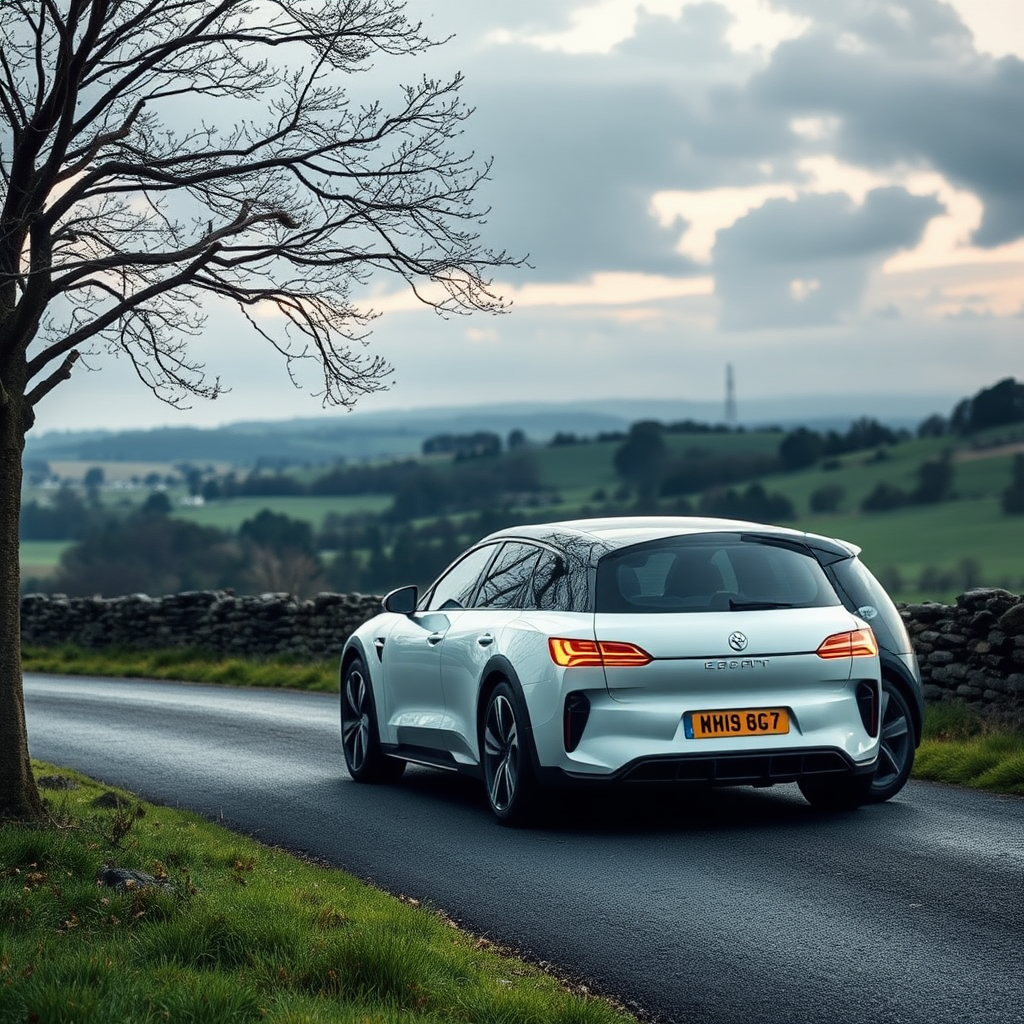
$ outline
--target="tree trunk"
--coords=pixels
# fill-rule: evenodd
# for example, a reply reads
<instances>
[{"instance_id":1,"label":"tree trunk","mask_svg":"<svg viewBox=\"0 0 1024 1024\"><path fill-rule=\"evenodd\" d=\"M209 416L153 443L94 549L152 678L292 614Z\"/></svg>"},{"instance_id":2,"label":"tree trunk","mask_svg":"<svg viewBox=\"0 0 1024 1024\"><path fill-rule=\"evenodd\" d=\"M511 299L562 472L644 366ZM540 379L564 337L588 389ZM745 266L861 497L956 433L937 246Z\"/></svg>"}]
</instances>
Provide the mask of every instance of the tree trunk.
<instances>
[{"instance_id":1,"label":"tree trunk","mask_svg":"<svg viewBox=\"0 0 1024 1024\"><path fill-rule=\"evenodd\" d=\"M5 373L2 378L7 390L0 386L0 821L11 818L24 820L44 817L45 813L30 767L24 709L21 662L19 530L23 454L25 434L23 411L23 388L10 388L12 382Z\"/></svg>"}]
</instances>

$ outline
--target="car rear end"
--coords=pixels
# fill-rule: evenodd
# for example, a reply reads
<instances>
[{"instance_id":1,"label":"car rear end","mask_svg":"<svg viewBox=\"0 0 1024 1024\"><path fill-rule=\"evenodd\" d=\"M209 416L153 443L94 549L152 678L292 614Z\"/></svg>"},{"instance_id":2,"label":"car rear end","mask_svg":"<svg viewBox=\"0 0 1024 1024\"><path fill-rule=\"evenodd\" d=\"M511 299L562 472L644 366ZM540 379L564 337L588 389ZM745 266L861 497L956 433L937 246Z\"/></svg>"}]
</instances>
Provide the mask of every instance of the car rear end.
<instances>
[{"instance_id":1,"label":"car rear end","mask_svg":"<svg viewBox=\"0 0 1024 1024\"><path fill-rule=\"evenodd\" d=\"M804 543L771 533L718 532L660 537L611 550L597 563L593 643L553 641L552 657L563 664L565 758L562 769L574 777L611 777L639 781L682 781L762 785L813 778L840 779L871 774L878 754L880 675L877 646L868 623L844 607L812 551Z\"/></svg>"}]
</instances>

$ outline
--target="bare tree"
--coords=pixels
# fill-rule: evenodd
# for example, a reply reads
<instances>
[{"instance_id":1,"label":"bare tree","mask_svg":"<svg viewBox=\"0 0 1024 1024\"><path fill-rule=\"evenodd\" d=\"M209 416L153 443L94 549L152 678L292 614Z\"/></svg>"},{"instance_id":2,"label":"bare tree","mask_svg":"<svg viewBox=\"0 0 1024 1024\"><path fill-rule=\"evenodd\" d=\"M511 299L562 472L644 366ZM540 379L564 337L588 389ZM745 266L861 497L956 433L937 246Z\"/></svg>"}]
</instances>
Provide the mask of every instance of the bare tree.
<instances>
[{"instance_id":1,"label":"bare tree","mask_svg":"<svg viewBox=\"0 0 1024 1024\"><path fill-rule=\"evenodd\" d=\"M24 441L38 403L71 374L80 355L111 350L129 358L138 376L160 399L178 406L192 396L215 397L222 389L190 351L203 335L204 303L230 304L281 357L290 374L303 359L317 366L317 393L325 404L350 406L359 396L386 387L391 367L364 348L373 312L356 305L352 293L377 274L394 274L440 314L502 310L488 275L519 261L481 245L476 193L490 166L457 148L468 110L460 99L461 77L421 80L396 92L394 104L356 98L356 89L370 89L381 59L420 54L437 44L404 14L402 0L4 0L0 25L0 565L0 817L33 817L43 812L28 764L20 660L18 529Z\"/></svg>"}]
</instances>

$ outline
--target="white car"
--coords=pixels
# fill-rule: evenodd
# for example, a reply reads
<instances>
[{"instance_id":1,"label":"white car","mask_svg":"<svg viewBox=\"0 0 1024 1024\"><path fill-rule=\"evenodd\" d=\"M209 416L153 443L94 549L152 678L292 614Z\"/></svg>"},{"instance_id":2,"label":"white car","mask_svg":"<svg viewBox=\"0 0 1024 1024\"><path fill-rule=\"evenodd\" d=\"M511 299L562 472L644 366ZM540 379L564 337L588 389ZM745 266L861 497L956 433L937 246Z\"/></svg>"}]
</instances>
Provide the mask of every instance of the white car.
<instances>
[{"instance_id":1,"label":"white car","mask_svg":"<svg viewBox=\"0 0 1024 1024\"><path fill-rule=\"evenodd\" d=\"M887 799L904 787L920 735L922 702L917 664L899 613L849 543L783 528L731 520L670 517L598 519L513 527L490 535L466 551L422 594L412 585L386 595L382 613L358 628L344 644L340 668L342 746L350 775L358 782L397 781L408 762L479 776L497 820L511 825L528 819L552 789L573 783L676 783L765 786L795 781L811 804L834 808Z\"/></svg>"}]
</instances>

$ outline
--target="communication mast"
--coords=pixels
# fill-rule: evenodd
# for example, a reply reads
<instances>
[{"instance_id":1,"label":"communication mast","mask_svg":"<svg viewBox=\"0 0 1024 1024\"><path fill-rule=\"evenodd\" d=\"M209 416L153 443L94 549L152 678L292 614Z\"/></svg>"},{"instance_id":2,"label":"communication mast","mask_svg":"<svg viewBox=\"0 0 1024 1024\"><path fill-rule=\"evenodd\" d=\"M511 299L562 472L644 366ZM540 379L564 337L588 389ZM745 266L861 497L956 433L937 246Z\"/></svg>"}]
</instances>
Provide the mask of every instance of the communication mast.
<instances>
[{"instance_id":1,"label":"communication mast","mask_svg":"<svg viewBox=\"0 0 1024 1024\"><path fill-rule=\"evenodd\" d=\"M735 393L735 385L733 367L731 363L726 366L725 422L730 429L736 429L738 420Z\"/></svg>"}]
</instances>

